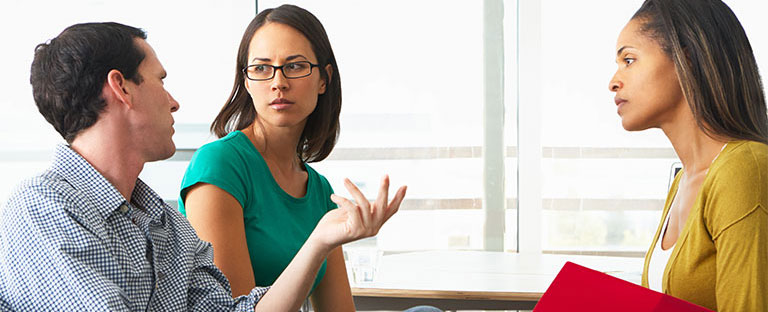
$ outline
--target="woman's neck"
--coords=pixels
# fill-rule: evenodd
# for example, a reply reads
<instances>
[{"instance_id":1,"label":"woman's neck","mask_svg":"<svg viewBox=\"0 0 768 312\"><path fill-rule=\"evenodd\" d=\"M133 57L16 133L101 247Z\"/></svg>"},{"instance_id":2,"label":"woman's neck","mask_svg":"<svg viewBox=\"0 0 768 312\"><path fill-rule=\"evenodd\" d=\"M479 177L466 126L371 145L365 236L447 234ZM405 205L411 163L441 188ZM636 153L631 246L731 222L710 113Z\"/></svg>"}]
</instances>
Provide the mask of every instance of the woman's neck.
<instances>
[{"instance_id":1,"label":"woman's neck","mask_svg":"<svg viewBox=\"0 0 768 312\"><path fill-rule=\"evenodd\" d=\"M303 128L274 127L270 127L261 123L257 119L249 128L244 129L258 151L268 164L274 164L282 168L287 169L291 168L296 169L303 170L298 157L296 150Z\"/></svg>"},{"instance_id":2,"label":"woman's neck","mask_svg":"<svg viewBox=\"0 0 768 312\"><path fill-rule=\"evenodd\" d=\"M699 127L692 117L685 120L679 120L666 126L662 126L662 129L672 144L684 168L686 175L690 176L707 171L715 158L719 155L725 143L729 141L729 138L712 137L708 135Z\"/></svg>"}]
</instances>

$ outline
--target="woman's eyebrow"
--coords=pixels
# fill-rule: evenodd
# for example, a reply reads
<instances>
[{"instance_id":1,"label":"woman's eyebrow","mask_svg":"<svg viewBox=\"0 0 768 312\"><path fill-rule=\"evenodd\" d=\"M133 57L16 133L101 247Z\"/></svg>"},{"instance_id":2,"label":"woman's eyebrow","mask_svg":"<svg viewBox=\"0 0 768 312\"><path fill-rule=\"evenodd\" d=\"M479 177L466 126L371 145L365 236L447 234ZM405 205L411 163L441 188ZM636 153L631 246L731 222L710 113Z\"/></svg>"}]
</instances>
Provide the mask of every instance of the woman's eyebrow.
<instances>
[{"instance_id":1,"label":"woman's eyebrow","mask_svg":"<svg viewBox=\"0 0 768 312\"><path fill-rule=\"evenodd\" d=\"M622 47L618 49L617 54L618 57L625 49L630 48L634 48L631 46L622 46Z\"/></svg>"},{"instance_id":2,"label":"woman's eyebrow","mask_svg":"<svg viewBox=\"0 0 768 312\"><path fill-rule=\"evenodd\" d=\"M306 59L308 58L300 54L296 54L294 55L293 55L286 57L286 61L290 61L298 58L302 58ZM266 58L254 57L251 62L256 61L268 62L273 61L269 58Z\"/></svg>"},{"instance_id":3,"label":"woman's eyebrow","mask_svg":"<svg viewBox=\"0 0 768 312\"><path fill-rule=\"evenodd\" d=\"M300 54L295 54L297 55L293 55L286 57L286 61L290 61L295 59L298 58L304 58L305 60L308 59L304 56Z\"/></svg>"}]
</instances>

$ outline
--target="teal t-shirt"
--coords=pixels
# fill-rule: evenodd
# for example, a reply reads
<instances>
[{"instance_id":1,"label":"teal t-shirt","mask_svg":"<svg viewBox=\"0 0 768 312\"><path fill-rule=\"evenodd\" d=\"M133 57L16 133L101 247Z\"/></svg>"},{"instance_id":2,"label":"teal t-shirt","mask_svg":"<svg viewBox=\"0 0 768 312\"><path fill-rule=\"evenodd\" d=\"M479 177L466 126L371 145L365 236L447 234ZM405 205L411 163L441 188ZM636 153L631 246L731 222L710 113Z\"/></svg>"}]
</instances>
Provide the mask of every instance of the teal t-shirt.
<instances>
[{"instance_id":1,"label":"teal t-shirt","mask_svg":"<svg viewBox=\"0 0 768 312\"><path fill-rule=\"evenodd\" d=\"M274 179L263 158L247 136L239 131L235 131L218 140L207 144L198 149L193 156L182 181L179 203L179 211L185 215L184 200L189 188L197 183L206 183L214 185L231 194L240 204L243 210L245 231L251 264L257 286L270 286L287 266L307 239L323 215L337 206L329 199L333 191L327 179L304 163L308 176L307 191L304 197L296 198L285 192ZM323 277L326 269L326 262L324 261L313 284L312 292Z\"/></svg>"}]
</instances>

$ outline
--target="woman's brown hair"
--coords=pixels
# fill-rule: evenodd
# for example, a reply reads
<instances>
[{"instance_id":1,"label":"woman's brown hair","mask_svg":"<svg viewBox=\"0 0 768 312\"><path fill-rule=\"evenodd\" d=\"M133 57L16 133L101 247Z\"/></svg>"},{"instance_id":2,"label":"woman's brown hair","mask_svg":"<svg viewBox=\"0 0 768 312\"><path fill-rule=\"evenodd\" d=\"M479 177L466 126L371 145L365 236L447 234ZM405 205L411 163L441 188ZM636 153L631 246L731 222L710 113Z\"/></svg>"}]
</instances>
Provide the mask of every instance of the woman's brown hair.
<instances>
[{"instance_id":1,"label":"woman's brown hair","mask_svg":"<svg viewBox=\"0 0 768 312\"><path fill-rule=\"evenodd\" d=\"M668 56L674 61L682 89L699 127L708 135L762 142L768 144L768 118L763 88L751 45L742 26L736 16L726 4L719 0L646 0L632 18L643 22L642 31L657 41Z\"/></svg>"},{"instance_id":2,"label":"woman's brown hair","mask_svg":"<svg viewBox=\"0 0 768 312\"><path fill-rule=\"evenodd\" d=\"M268 23L278 23L293 27L304 35L309 41L318 60L321 78L326 81L326 91L318 96L318 102L314 111L309 115L295 151L302 162L315 162L323 160L329 155L336 143L339 131L339 117L341 106L341 90L339 70L327 35L324 28L318 19L311 13L299 7L292 5L283 5L276 8L262 11L253 19L246 29L239 46L236 64L235 78L232 91L225 104L211 125L211 131L220 138L235 130L241 130L251 125L256 118L256 111L251 98L244 86L244 74L243 70L246 66L250 43L257 30ZM329 76L325 69L329 63L332 68L332 75Z\"/></svg>"}]
</instances>

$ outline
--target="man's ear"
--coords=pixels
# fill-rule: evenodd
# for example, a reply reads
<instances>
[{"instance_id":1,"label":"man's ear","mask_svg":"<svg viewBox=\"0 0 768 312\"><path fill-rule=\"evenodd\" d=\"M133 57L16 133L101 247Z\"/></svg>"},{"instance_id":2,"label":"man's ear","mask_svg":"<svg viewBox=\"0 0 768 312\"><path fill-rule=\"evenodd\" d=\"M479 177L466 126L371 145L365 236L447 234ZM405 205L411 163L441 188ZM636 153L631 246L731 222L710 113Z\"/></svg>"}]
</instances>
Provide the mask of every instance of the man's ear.
<instances>
[{"instance_id":1,"label":"man's ear","mask_svg":"<svg viewBox=\"0 0 768 312\"><path fill-rule=\"evenodd\" d=\"M113 69L108 72L107 76L107 80L105 84L103 90L103 94L106 101L111 98L118 103L123 104L128 106L132 106L132 90L127 86L128 82L124 77L122 73L115 69Z\"/></svg>"},{"instance_id":2,"label":"man's ear","mask_svg":"<svg viewBox=\"0 0 768 312\"><path fill-rule=\"evenodd\" d=\"M320 88L318 92L318 94L324 94L326 91L326 87L329 82L330 82L333 74L333 68L331 64L327 64L329 65L326 65L325 69L327 73L327 78L323 80L321 80L320 84Z\"/></svg>"}]
</instances>

